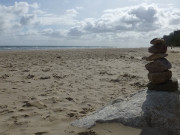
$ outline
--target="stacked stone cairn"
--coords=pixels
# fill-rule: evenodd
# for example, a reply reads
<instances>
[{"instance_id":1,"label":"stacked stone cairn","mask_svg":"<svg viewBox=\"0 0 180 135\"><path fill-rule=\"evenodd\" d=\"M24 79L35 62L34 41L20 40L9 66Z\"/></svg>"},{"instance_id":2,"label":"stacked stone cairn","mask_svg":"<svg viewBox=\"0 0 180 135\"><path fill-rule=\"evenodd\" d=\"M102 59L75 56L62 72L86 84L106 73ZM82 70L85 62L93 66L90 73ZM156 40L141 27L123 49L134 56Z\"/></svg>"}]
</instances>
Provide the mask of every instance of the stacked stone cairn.
<instances>
[{"instance_id":1,"label":"stacked stone cairn","mask_svg":"<svg viewBox=\"0 0 180 135\"><path fill-rule=\"evenodd\" d=\"M168 56L168 54L166 54L167 50L167 47L164 39L158 38L156 38L152 40L149 43L153 45L147 50L153 55L148 56L150 57L145 57L146 60L151 62L145 65L146 69L149 71L148 76L149 81L150 81L147 86L149 90L153 90L168 91L174 91L178 90L178 80L173 78L172 77L172 73L170 70L172 66L171 67L171 63L164 57Z\"/></svg>"}]
</instances>

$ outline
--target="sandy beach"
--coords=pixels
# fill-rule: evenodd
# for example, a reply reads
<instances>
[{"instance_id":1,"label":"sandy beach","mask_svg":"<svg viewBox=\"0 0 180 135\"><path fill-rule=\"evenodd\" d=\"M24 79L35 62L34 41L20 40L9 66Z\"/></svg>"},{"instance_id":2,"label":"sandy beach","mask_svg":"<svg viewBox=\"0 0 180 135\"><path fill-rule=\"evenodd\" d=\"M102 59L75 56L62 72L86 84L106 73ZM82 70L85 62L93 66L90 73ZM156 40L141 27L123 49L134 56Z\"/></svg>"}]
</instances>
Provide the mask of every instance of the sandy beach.
<instances>
[{"instance_id":1,"label":"sandy beach","mask_svg":"<svg viewBox=\"0 0 180 135\"><path fill-rule=\"evenodd\" d=\"M0 51L0 135L144 135L159 133L149 128L145 129L139 129L125 126L118 123L112 123L98 124L91 129L84 129L71 126L71 122L77 119L87 115L116 98L120 96L125 98L145 88L148 82L147 75L148 72L144 66L147 62L141 58L150 55L147 48L128 49L78 49L56 50L19 51ZM180 48L167 49L169 55L167 58L172 64L173 77L180 78ZM161 134L165 134L161 130Z\"/></svg>"}]
</instances>

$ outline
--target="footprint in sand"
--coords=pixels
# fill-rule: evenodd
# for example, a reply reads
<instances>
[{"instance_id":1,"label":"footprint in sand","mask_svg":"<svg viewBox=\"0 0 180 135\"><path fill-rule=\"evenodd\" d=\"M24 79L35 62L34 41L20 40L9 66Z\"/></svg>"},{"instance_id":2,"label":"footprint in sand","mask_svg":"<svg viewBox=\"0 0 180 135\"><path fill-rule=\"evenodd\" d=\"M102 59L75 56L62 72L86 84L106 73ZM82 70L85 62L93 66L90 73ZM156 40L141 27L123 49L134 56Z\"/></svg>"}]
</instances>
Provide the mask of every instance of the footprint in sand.
<instances>
[{"instance_id":1,"label":"footprint in sand","mask_svg":"<svg viewBox=\"0 0 180 135\"><path fill-rule=\"evenodd\" d=\"M42 109L48 107L42 103L38 101L31 102L27 101L24 101L24 105L21 107L35 107L39 109Z\"/></svg>"},{"instance_id":2,"label":"footprint in sand","mask_svg":"<svg viewBox=\"0 0 180 135\"><path fill-rule=\"evenodd\" d=\"M0 78L5 79L6 79L11 76L7 74L5 74L0 77Z\"/></svg>"},{"instance_id":3,"label":"footprint in sand","mask_svg":"<svg viewBox=\"0 0 180 135\"><path fill-rule=\"evenodd\" d=\"M62 79L66 77L66 75L62 75L54 74L52 76L57 79Z\"/></svg>"},{"instance_id":4,"label":"footprint in sand","mask_svg":"<svg viewBox=\"0 0 180 135\"><path fill-rule=\"evenodd\" d=\"M67 99L69 101L74 101L74 99L70 97L66 97L68 98L64 98Z\"/></svg>"},{"instance_id":5,"label":"footprint in sand","mask_svg":"<svg viewBox=\"0 0 180 135\"><path fill-rule=\"evenodd\" d=\"M21 72L29 72L31 70L26 69Z\"/></svg>"},{"instance_id":6,"label":"footprint in sand","mask_svg":"<svg viewBox=\"0 0 180 135\"><path fill-rule=\"evenodd\" d=\"M73 117L77 117L78 114L73 112L74 113L67 113L67 116L71 118Z\"/></svg>"},{"instance_id":7,"label":"footprint in sand","mask_svg":"<svg viewBox=\"0 0 180 135\"><path fill-rule=\"evenodd\" d=\"M42 80L49 79L50 79L50 76L44 76L39 78Z\"/></svg>"},{"instance_id":8,"label":"footprint in sand","mask_svg":"<svg viewBox=\"0 0 180 135\"><path fill-rule=\"evenodd\" d=\"M31 79L35 77L34 75L29 74L25 77L28 79Z\"/></svg>"},{"instance_id":9,"label":"footprint in sand","mask_svg":"<svg viewBox=\"0 0 180 135\"><path fill-rule=\"evenodd\" d=\"M41 135L49 133L45 131L41 132L37 132L33 134L37 135Z\"/></svg>"}]
</instances>

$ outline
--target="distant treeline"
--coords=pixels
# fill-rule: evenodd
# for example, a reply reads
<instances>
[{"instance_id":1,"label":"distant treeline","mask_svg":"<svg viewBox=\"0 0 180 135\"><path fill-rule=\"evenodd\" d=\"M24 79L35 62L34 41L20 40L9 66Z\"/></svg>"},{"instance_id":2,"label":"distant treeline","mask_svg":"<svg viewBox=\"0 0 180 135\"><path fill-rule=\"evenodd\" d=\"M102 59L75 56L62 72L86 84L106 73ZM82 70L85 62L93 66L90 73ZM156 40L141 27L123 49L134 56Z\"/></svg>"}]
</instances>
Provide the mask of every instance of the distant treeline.
<instances>
[{"instance_id":1,"label":"distant treeline","mask_svg":"<svg viewBox=\"0 0 180 135\"><path fill-rule=\"evenodd\" d=\"M180 30L175 30L175 31L171 33L168 35L164 35L163 38L166 42L167 45L170 46L176 46L180 47Z\"/></svg>"}]
</instances>

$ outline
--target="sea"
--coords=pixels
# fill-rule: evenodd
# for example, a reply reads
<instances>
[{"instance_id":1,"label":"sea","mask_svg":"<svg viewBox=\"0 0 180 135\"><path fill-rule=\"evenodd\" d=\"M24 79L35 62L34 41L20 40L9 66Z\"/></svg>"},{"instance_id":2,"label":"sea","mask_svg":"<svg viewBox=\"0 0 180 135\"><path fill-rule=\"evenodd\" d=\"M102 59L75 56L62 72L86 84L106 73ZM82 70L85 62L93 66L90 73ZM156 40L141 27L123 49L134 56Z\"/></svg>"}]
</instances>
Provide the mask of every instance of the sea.
<instances>
[{"instance_id":1,"label":"sea","mask_svg":"<svg viewBox=\"0 0 180 135\"><path fill-rule=\"evenodd\" d=\"M11 50L49 50L64 49L88 49L103 48L117 48L115 47L114 47L110 46L112 47L104 46L0 46L0 51Z\"/></svg>"}]
</instances>

